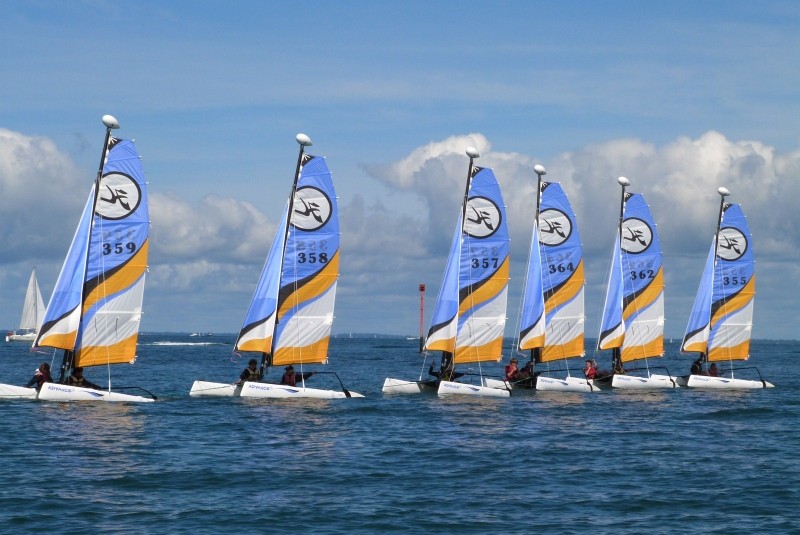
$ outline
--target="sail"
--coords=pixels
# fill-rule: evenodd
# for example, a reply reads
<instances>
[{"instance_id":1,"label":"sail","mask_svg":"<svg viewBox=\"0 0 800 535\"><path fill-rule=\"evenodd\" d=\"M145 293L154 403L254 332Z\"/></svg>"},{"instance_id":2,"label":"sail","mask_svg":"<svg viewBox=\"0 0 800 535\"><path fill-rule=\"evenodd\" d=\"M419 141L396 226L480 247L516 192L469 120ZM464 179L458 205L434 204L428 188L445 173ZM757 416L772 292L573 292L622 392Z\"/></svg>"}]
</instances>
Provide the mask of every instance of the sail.
<instances>
[{"instance_id":1,"label":"sail","mask_svg":"<svg viewBox=\"0 0 800 535\"><path fill-rule=\"evenodd\" d=\"M620 230L617 234L598 347L602 349L620 348L622 362L645 358L663 356L664 301L663 292L664 287L661 249L656 227L649 209L642 195L626 193Z\"/></svg>"},{"instance_id":2,"label":"sail","mask_svg":"<svg viewBox=\"0 0 800 535\"><path fill-rule=\"evenodd\" d=\"M277 299L276 320L272 344L272 363L276 365L306 363L326 363L329 339L333 318L335 296L339 270L339 242L340 238L337 201L330 172L324 158L305 155L293 200L291 217L285 244Z\"/></svg>"},{"instance_id":3,"label":"sail","mask_svg":"<svg viewBox=\"0 0 800 535\"><path fill-rule=\"evenodd\" d=\"M538 221L534 225L522 310L519 348L523 350L540 348L544 349L541 355L542 362L584 355L584 269L581 244L574 213L560 184L543 182Z\"/></svg>"},{"instance_id":4,"label":"sail","mask_svg":"<svg viewBox=\"0 0 800 535\"><path fill-rule=\"evenodd\" d=\"M73 366L89 366L135 361L148 251L149 220L145 180L140 159L132 141L112 138L99 183L93 185L46 312L43 324L34 346L59 348L76 352Z\"/></svg>"},{"instance_id":5,"label":"sail","mask_svg":"<svg viewBox=\"0 0 800 535\"><path fill-rule=\"evenodd\" d=\"M36 276L36 270L34 269L30 276L28 284L19 328L22 330L33 330L38 328L44 317L45 306L43 300Z\"/></svg>"},{"instance_id":6,"label":"sail","mask_svg":"<svg viewBox=\"0 0 800 535\"><path fill-rule=\"evenodd\" d=\"M235 345L236 350L268 353L272 353L272 339L275 328L275 322L283 252L287 227L288 200L280 224L277 229L249 309Z\"/></svg>"},{"instance_id":7,"label":"sail","mask_svg":"<svg viewBox=\"0 0 800 535\"><path fill-rule=\"evenodd\" d=\"M453 353L455 364L501 359L509 274L509 240L505 208L497 181L491 169L472 167L472 176L454 238L425 346L426 350L440 350Z\"/></svg>"},{"instance_id":8,"label":"sail","mask_svg":"<svg viewBox=\"0 0 800 535\"><path fill-rule=\"evenodd\" d=\"M754 257L749 229L739 204L724 204L718 240L714 240L709 256L681 350L685 352L697 352L706 353L708 361L745 360L749 357L749 346L751 335L755 290Z\"/></svg>"}]
</instances>

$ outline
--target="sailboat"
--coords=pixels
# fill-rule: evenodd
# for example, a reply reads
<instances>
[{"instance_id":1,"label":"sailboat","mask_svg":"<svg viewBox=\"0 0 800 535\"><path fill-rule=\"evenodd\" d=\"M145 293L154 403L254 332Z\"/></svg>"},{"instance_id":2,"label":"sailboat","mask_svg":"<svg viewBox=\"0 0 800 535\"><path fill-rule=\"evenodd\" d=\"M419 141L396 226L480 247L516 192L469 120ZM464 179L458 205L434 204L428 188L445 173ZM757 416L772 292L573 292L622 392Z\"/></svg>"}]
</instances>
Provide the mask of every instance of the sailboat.
<instances>
[{"instance_id":1,"label":"sailboat","mask_svg":"<svg viewBox=\"0 0 800 535\"><path fill-rule=\"evenodd\" d=\"M452 380L466 374L457 372L457 365L495 361L501 359L509 274L509 239L505 209L497 181L491 169L473 166L474 159L480 157L476 149L469 147L466 152L470 159L465 192L447 264L424 347L425 352L442 351L442 358L436 380L424 380L421 373L417 382L386 378L382 389L384 393L407 393L436 392L441 396L456 394L479 396L509 397L509 389L486 386L486 378L479 374L481 384L470 384Z\"/></svg>"},{"instance_id":2,"label":"sailboat","mask_svg":"<svg viewBox=\"0 0 800 535\"><path fill-rule=\"evenodd\" d=\"M320 398L327 399L364 396L346 389L335 372L314 372L334 375L341 387L338 391L307 387L302 367L311 364L325 364L328 359L328 349L339 269L339 227L337 202L331 175L324 158L305 154L304 149L312 143L304 133L295 136L300 148L292 190L242 328L235 344L236 351L261 353L260 375L264 374L271 366L300 366L298 383L294 386L247 380L240 385L195 380L190 392L190 396L235 396L261 398Z\"/></svg>"},{"instance_id":3,"label":"sailboat","mask_svg":"<svg viewBox=\"0 0 800 535\"><path fill-rule=\"evenodd\" d=\"M132 141L111 137L110 131L120 127L114 116L106 115L102 118L106 131L99 169L45 314L39 333L33 345L34 349L47 347L64 350L59 383L44 383L38 394L39 400L84 401L124 401L145 402L154 401L155 396L138 387L118 387L118 389L140 389L147 396L113 392L110 384L103 390L60 384L70 369L135 362L149 245L149 221L146 185L140 159Z\"/></svg>"},{"instance_id":4,"label":"sailboat","mask_svg":"<svg viewBox=\"0 0 800 535\"><path fill-rule=\"evenodd\" d=\"M36 271L34 267L30 276L26 292L19 329L6 335L6 342L13 341L27 341L32 342L36 337L41 322L44 316L45 308L41 293L36 276Z\"/></svg>"},{"instance_id":5,"label":"sailboat","mask_svg":"<svg viewBox=\"0 0 800 535\"><path fill-rule=\"evenodd\" d=\"M664 353L663 341L664 319L664 285L661 249L656 226L643 196L637 193L627 193L625 188L631 184L626 177L618 177L621 188L620 212L598 345L599 350L612 349L612 372L591 381L593 385L632 389L656 389L677 387L676 377L652 372L649 359L662 357ZM643 363L639 365L625 365L634 361Z\"/></svg>"},{"instance_id":6,"label":"sailboat","mask_svg":"<svg viewBox=\"0 0 800 535\"><path fill-rule=\"evenodd\" d=\"M521 307L520 328L517 347L522 352L529 351L530 359L526 367L529 371L511 383L512 388L580 392L597 390L582 374L571 376L569 359L584 357L584 288L585 282L582 249L575 216L565 193L559 183L542 181L542 176L547 173L543 166L537 165L533 168L537 175L537 196L528 266ZM563 368L550 368L555 362L563 362ZM536 369L537 364L546 364L544 368Z\"/></svg>"},{"instance_id":7,"label":"sailboat","mask_svg":"<svg viewBox=\"0 0 800 535\"><path fill-rule=\"evenodd\" d=\"M721 199L716 231L709 252L687 328L681 347L682 353L699 353L701 362L729 362L727 376L715 376L695 373L680 378L681 384L693 388L738 389L770 388L775 386L764 380L757 368L751 367L759 376L758 381L734 377L734 370L749 368L734 368L733 361L743 361L748 359L751 334L755 291L754 254L752 247L752 240L746 220L740 205L725 202L725 197L731 193L723 186L717 189Z\"/></svg>"}]
</instances>

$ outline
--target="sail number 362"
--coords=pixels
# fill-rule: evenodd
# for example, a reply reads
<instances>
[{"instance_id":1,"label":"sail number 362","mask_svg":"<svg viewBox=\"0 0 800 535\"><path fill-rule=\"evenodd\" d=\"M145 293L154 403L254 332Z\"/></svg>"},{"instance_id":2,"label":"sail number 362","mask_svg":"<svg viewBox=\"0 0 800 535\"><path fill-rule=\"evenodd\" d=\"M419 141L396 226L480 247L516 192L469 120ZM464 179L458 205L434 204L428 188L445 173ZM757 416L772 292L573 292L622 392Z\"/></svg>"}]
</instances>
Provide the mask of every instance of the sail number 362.
<instances>
[{"instance_id":1,"label":"sail number 362","mask_svg":"<svg viewBox=\"0 0 800 535\"><path fill-rule=\"evenodd\" d=\"M129 254L133 254L136 250L136 245L134 242L122 243L110 243L106 242L102 244L103 248L103 255L128 253Z\"/></svg>"}]
</instances>

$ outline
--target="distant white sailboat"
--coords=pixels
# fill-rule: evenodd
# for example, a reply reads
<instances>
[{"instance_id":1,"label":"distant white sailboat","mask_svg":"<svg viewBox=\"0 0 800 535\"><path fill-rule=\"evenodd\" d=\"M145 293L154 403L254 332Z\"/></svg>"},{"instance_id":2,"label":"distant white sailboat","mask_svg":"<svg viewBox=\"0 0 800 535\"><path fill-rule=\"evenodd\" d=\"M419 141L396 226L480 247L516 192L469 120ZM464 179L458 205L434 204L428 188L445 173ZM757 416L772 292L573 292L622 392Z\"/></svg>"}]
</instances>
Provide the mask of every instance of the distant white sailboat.
<instances>
[{"instance_id":1,"label":"distant white sailboat","mask_svg":"<svg viewBox=\"0 0 800 535\"><path fill-rule=\"evenodd\" d=\"M465 374L456 372L456 365L501 360L509 271L509 239L505 208L498 183L491 169L474 166L472 161L479 156L475 148L468 148L466 154L470 157L466 187L447 263L428 334L424 346L424 351L442 351L441 364L438 371L430 370L437 378L429 381L421 377L415 381L386 378L382 389L383 393L410 394L425 392L437 392L440 396L457 395L509 397L508 387L497 388L486 385L487 378L480 376L480 384L454 381Z\"/></svg>"},{"instance_id":2,"label":"distant white sailboat","mask_svg":"<svg viewBox=\"0 0 800 535\"><path fill-rule=\"evenodd\" d=\"M6 342L13 341L27 341L32 342L36 338L39 328L44 317L45 307L36 276L36 269L34 268L30 276L26 292L19 328L16 330L7 334L5 338Z\"/></svg>"},{"instance_id":3,"label":"distant white sailboat","mask_svg":"<svg viewBox=\"0 0 800 535\"><path fill-rule=\"evenodd\" d=\"M714 236L681 348L682 353L699 353L698 369L693 369L692 374L680 378L681 385L693 388L726 389L732 390L770 388L775 385L764 380L757 368L751 367L760 378L756 380L735 377L734 373L738 368L734 368L733 362L748 360L755 292L754 254L752 246L752 238L744 215L740 205L725 202L725 197L731 194L724 186L717 190L721 197L717 228ZM702 363L711 363L715 370L717 362L729 362L729 368L715 375L713 370L702 372Z\"/></svg>"}]
</instances>

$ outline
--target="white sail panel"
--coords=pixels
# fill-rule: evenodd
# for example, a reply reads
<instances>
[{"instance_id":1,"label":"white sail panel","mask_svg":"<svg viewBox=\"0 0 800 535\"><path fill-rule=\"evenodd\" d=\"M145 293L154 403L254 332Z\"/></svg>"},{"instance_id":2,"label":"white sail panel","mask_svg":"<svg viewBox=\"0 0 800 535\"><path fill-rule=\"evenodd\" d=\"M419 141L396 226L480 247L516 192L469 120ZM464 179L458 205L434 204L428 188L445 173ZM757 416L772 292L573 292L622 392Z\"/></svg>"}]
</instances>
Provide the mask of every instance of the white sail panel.
<instances>
[{"instance_id":1,"label":"white sail panel","mask_svg":"<svg viewBox=\"0 0 800 535\"><path fill-rule=\"evenodd\" d=\"M328 342L333 321L333 313L336 289L336 282L317 299L306 304L285 322L281 324L277 333L274 348L273 365L307 363L327 363L327 352Z\"/></svg>"}]
</instances>

